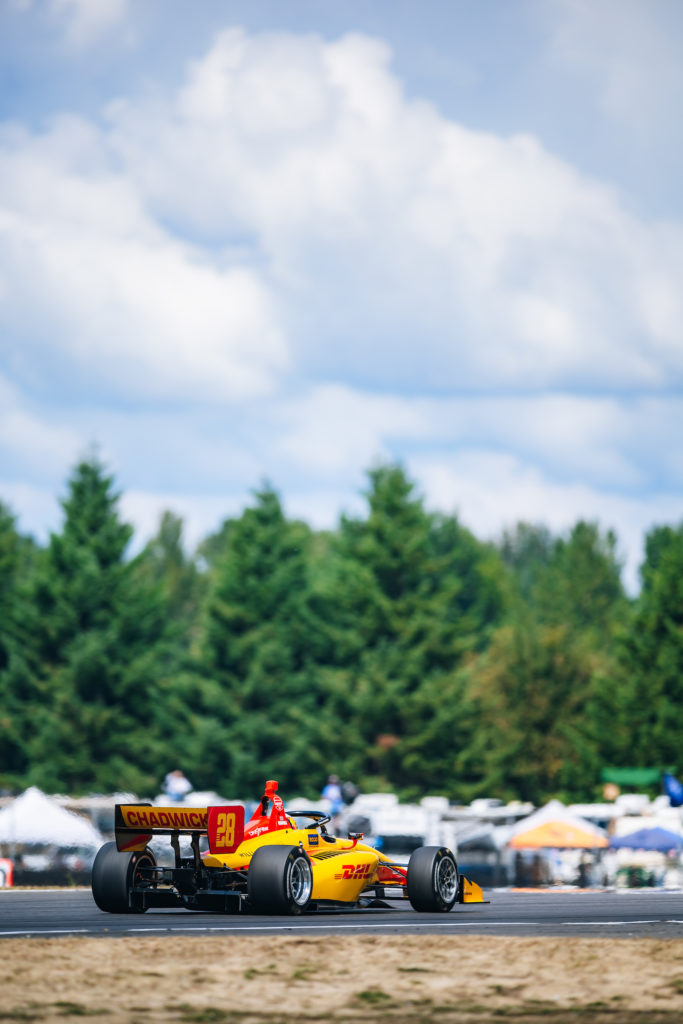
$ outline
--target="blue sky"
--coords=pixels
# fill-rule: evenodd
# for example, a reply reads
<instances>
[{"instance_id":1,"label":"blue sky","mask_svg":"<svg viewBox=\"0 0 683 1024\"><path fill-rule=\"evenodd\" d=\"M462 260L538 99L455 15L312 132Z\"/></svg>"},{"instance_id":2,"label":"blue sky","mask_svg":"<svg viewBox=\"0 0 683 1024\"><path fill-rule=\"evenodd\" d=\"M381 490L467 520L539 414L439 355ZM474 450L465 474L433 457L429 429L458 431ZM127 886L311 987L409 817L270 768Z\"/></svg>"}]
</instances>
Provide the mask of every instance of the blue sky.
<instances>
[{"instance_id":1,"label":"blue sky","mask_svg":"<svg viewBox=\"0 0 683 1024\"><path fill-rule=\"evenodd\" d=\"M95 443L122 490L122 510L140 542L153 532L164 507L183 515L191 545L243 508L264 478L280 490L287 512L322 528L361 508L366 469L381 460L401 459L430 508L455 513L481 538L495 537L521 519L562 532L582 517L617 531L630 589L635 589L644 533L653 525L683 520L683 211L681 138L683 7L677 0L367 0L360 2L237 0L4 0L0 5L0 498L14 511L21 529L43 538L61 522L58 501L75 461Z\"/></svg>"}]
</instances>

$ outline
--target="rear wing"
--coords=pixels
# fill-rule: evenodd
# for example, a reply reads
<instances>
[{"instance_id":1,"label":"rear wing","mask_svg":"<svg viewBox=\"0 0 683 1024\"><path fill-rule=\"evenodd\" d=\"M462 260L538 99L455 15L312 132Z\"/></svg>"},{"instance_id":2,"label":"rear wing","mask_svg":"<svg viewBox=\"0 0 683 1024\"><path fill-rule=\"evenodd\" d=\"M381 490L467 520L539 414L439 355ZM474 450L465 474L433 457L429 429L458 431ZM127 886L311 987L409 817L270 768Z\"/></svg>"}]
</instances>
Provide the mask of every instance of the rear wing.
<instances>
[{"instance_id":1,"label":"rear wing","mask_svg":"<svg viewBox=\"0 0 683 1024\"><path fill-rule=\"evenodd\" d=\"M240 804L206 808L180 807L161 807L148 804L116 804L115 809L115 837L118 850L122 852L143 851L154 835L171 835L172 841L182 834L190 834L197 838L201 835L208 835L210 852L215 853L232 853L243 840L244 832L244 809Z\"/></svg>"}]
</instances>

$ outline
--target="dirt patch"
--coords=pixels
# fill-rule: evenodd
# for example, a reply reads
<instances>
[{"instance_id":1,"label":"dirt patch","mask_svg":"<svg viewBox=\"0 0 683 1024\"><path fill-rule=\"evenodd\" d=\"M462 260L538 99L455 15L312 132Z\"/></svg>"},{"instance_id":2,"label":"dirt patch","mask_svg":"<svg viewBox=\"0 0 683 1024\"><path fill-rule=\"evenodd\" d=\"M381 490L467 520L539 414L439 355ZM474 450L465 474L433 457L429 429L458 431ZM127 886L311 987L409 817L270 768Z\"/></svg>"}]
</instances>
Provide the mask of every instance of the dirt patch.
<instances>
[{"instance_id":1,"label":"dirt patch","mask_svg":"<svg viewBox=\"0 0 683 1024\"><path fill-rule=\"evenodd\" d=\"M423 1024L485 1024L507 1018L519 1023L540 1021L591 1024L676 1024L683 1019L683 940L519 939L490 937L404 936L399 937L349 936L317 939L277 936L241 938L80 938L3 940L0 946L0 1021L64 1022L87 1017L100 1017L105 1024L140 1024L210 1022L230 1024L387 1021Z\"/></svg>"}]
</instances>

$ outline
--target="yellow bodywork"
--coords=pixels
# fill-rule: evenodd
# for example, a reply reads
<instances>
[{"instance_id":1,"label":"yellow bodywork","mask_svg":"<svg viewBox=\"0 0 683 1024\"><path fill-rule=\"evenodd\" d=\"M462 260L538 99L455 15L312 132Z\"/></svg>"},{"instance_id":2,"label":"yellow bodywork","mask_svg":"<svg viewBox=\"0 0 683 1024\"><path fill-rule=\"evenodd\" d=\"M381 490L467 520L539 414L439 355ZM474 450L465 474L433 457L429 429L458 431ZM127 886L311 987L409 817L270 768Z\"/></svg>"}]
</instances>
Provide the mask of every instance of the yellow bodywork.
<instances>
[{"instance_id":1,"label":"yellow bodywork","mask_svg":"<svg viewBox=\"0 0 683 1024\"><path fill-rule=\"evenodd\" d=\"M391 886L391 882L379 883L377 876L378 868L382 863L393 866L391 860L379 851L366 844L324 835L315 829L281 829L244 840L233 854L205 854L203 860L206 867L225 868L246 868L256 850L266 844L273 844L302 847L310 857L313 868L313 879L312 900L355 903L365 889L377 884L386 884ZM461 887L458 898L459 903L484 903L482 888L461 875Z\"/></svg>"},{"instance_id":2,"label":"yellow bodywork","mask_svg":"<svg viewBox=\"0 0 683 1024\"><path fill-rule=\"evenodd\" d=\"M205 854L202 859L207 867L224 868L243 868L247 866L256 850L265 845L301 846L309 856L313 869L313 882L312 899L355 903L365 888L377 883L377 870L380 860L389 863L388 858L368 845L330 836L326 837L316 830L282 829L244 840L233 854Z\"/></svg>"},{"instance_id":3,"label":"yellow bodywork","mask_svg":"<svg viewBox=\"0 0 683 1024\"><path fill-rule=\"evenodd\" d=\"M461 875L461 891L459 901L462 903L484 903L483 892L479 885L469 880Z\"/></svg>"}]
</instances>

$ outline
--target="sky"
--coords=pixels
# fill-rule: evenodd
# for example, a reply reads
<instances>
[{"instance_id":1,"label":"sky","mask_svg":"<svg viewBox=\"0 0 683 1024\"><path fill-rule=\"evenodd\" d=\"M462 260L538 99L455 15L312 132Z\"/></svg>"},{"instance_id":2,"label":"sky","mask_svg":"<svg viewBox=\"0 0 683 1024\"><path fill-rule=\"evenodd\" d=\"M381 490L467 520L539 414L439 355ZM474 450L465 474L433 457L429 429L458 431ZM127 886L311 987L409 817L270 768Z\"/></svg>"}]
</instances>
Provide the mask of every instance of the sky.
<instances>
[{"instance_id":1,"label":"sky","mask_svg":"<svg viewBox=\"0 0 683 1024\"><path fill-rule=\"evenodd\" d=\"M482 540L496 539L521 520L564 534L581 518L616 532L627 588L635 593L647 530L683 521L683 143L683 3L669 0L310 0L0 0L0 499L15 515L19 529L42 541L61 525L66 482L77 461L95 448L117 482L123 517L134 525L138 545L154 533L165 508L183 517L189 548L243 510L266 480L280 493L287 515L331 529L343 514L364 514L368 470L381 463L401 461L428 509L455 515Z\"/></svg>"}]
</instances>

